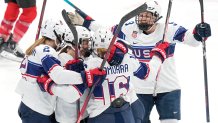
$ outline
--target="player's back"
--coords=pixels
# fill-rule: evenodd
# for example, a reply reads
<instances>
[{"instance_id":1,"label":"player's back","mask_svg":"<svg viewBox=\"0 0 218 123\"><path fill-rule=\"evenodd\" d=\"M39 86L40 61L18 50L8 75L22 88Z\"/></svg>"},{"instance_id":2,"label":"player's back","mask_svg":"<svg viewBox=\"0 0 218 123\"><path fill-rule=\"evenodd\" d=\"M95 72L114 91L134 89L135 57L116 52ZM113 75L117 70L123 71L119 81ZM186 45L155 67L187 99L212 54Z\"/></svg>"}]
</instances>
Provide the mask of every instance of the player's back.
<instances>
[{"instance_id":1,"label":"player's back","mask_svg":"<svg viewBox=\"0 0 218 123\"><path fill-rule=\"evenodd\" d=\"M36 81L37 77L38 77L46 73L45 69L43 67L41 58L45 58L47 56L45 55L50 55L57 52L53 51L55 52L52 51L55 50L47 45L40 45L38 46L37 46L31 55L27 57L21 62L20 69L22 76L16 88L16 92L21 95L22 95L22 102L30 108L45 115L51 115L53 112L55 104L56 97L54 96L49 95L49 94L42 91L40 89ZM43 51L48 51L49 48L50 49L49 52L45 52Z\"/></svg>"},{"instance_id":2,"label":"player's back","mask_svg":"<svg viewBox=\"0 0 218 123\"><path fill-rule=\"evenodd\" d=\"M124 55L124 59L120 65L115 66L111 66L107 63L106 63L104 68L107 72L107 75L105 80L102 84L101 86L96 86L96 87L93 93L94 97L90 100L89 105L87 110L91 117L97 116L109 107L112 101L121 96L125 99L124 100L131 103L135 101L137 98L132 85L131 80L133 76L133 72L139 67L139 64L137 60L129 54ZM94 58L87 61L87 63L88 69L92 68L99 67L103 59L99 58Z\"/></svg>"}]
</instances>

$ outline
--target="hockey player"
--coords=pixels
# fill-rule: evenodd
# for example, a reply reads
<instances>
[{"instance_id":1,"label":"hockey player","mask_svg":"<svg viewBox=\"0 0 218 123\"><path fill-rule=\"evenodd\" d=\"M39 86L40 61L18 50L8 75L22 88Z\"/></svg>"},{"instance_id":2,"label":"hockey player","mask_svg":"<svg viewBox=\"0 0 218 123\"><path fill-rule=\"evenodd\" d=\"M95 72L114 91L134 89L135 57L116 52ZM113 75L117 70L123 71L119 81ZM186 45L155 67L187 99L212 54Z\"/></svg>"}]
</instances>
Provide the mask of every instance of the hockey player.
<instances>
[{"instance_id":1,"label":"hockey player","mask_svg":"<svg viewBox=\"0 0 218 123\"><path fill-rule=\"evenodd\" d=\"M91 58L92 58L91 51L91 42L92 38L89 30L84 27L80 26L76 26L79 42L78 41L79 47L78 46L79 52L79 57L82 58L83 63L81 61L75 64L73 58L74 60L74 55L70 55L68 54L72 51L70 50L67 51L67 52L59 54L59 59L69 59L64 62L63 62L65 67L69 70L73 70L79 72L85 69L86 66L81 66L80 68L80 65L84 65L83 62L86 63L87 60ZM79 114L78 115L78 110L81 110L77 107L79 102L81 106L82 105L85 97L87 96L87 91L84 89L86 89L83 85L79 85L79 88L78 86L74 86L75 89L76 87L78 91L79 89L82 95L80 98L82 98L78 101L70 102L66 102L66 101L61 98L63 97L58 97L56 107L55 113L57 121L61 123L72 123L76 122L77 119ZM87 116L87 112L86 115L83 117L86 118ZM72 64L73 62L73 66ZM72 90L72 87L71 88Z\"/></svg>"},{"instance_id":2,"label":"hockey player","mask_svg":"<svg viewBox=\"0 0 218 123\"><path fill-rule=\"evenodd\" d=\"M78 33L78 37L79 41L78 43L79 45L80 57L86 61L87 60L90 58L92 58L91 53L92 53L91 46L91 41L92 39L90 31L86 28L82 26L76 26L76 29Z\"/></svg>"},{"instance_id":3,"label":"hockey player","mask_svg":"<svg viewBox=\"0 0 218 123\"><path fill-rule=\"evenodd\" d=\"M112 48L104 68L106 69L107 73L106 79L102 84L102 86L97 86L93 93L93 98L89 101L89 105L87 109L89 116L88 123L104 122L105 123L134 123L136 122L132 113L132 109L130 108L130 104L138 103L137 97L132 84L136 77L145 80L144 82L154 80L156 77L159 68L161 64L165 59L168 55L166 57L166 52L169 48L169 44L165 43L157 45L157 47L153 49L152 54L153 57L149 64L142 63L138 62L128 49L122 40L118 40ZM93 52L98 56L87 61L87 65L89 69L94 68L100 65L108 47L113 36L110 30L99 29L94 33L93 40ZM119 54L119 57L124 57L120 64L117 64L117 62L113 62L112 58L114 58L116 54ZM142 105L138 111L143 114L144 110ZM118 57L116 55L116 60Z\"/></svg>"},{"instance_id":4,"label":"hockey player","mask_svg":"<svg viewBox=\"0 0 218 123\"><path fill-rule=\"evenodd\" d=\"M175 67L174 54L166 60L165 60L160 71L156 81L144 82L141 80L134 81L134 86L136 87L136 91L140 100L143 102L145 109L144 123L150 123L150 114L153 107L155 104L159 115L160 123L178 123L178 120L180 120L180 108L181 88L178 82L178 80ZM158 21L161 17L161 8L157 1L151 0L146 2L147 6L147 11L126 22L122 28L122 31L119 35L119 37L128 41L133 45L133 52L136 58L145 63L149 62L151 58L149 54L153 48L155 44L163 38L164 26L166 26L162 23L158 23ZM181 43L189 45L194 47L199 45L203 39L207 40L206 39L211 36L211 32L210 25L206 23L201 23L197 24L192 32L179 25L175 23L168 23L168 30L166 34L166 38L170 40L168 40L174 47L170 52L174 53L176 43ZM76 19L74 23L79 25L83 25L92 30L96 30L96 24L93 20L92 22L86 17L82 17L75 13Z\"/></svg>"},{"instance_id":5,"label":"hockey player","mask_svg":"<svg viewBox=\"0 0 218 123\"><path fill-rule=\"evenodd\" d=\"M18 47L18 43L22 38L27 31L30 25L35 18L37 14L36 5L36 0L5 0L6 4L7 2L7 8L5 12L4 18L1 23L0 28L0 55L9 59L21 61L24 56L24 54L20 48ZM10 34L13 27L14 26L14 29L12 34ZM23 12L20 14L20 10L21 7ZM20 15L18 18L19 13ZM15 23L15 27L14 24L14 22Z\"/></svg>"},{"instance_id":6,"label":"hockey player","mask_svg":"<svg viewBox=\"0 0 218 123\"><path fill-rule=\"evenodd\" d=\"M52 95L54 94L58 97L57 99L55 111L55 117L58 122L63 123L69 123L76 122L77 118L77 102L75 96L79 95L83 97L80 98L86 97L86 93L84 96L83 92L85 91L86 87L87 86L81 85L65 85L67 86L59 85L55 84L51 79L46 76L44 76L37 80L42 87L42 88ZM78 56L84 59L82 60L82 61L78 59L74 59L75 53L74 46L73 46L75 43L75 39L73 42L73 36L70 30L65 30L65 32L64 39L66 43L65 46L60 51L58 58L61 62L61 65L65 67L68 71L69 70L75 71L79 73L85 70L84 68L83 61L85 62L89 57L86 55L85 57L83 53L78 54L81 56ZM80 26L76 26L79 42L79 49L84 48L86 49L81 49L86 52L90 49L90 44L84 46L81 42L86 42L88 43L92 40L91 35L89 31L84 27ZM51 90L47 88L48 83L53 83L54 85ZM81 105L84 102L80 101ZM68 93L70 94L65 94ZM64 98L65 100L62 99Z\"/></svg>"},{"instance_id":7,"label":"hockey player","mask_svg":"<svg viewBox=\"0 0 218 123\"><path fill-rule=\"evenodd\" d=\"M56 120L60 123L75 123L77 119L78 115L78 107L77 103L80 103L81 106L83 102L81 101L71 101L70 99L66 100L67 97L62 97L66 95L67 96L70 98L75 97L73 96L77 94L78 91L82 96L79 98L83 98L86 97L86 94L83 94L86 88L82 85L77 86L73 85L68 85L65 87L62 85L56 85L56 88L64 88L64 90L59 89L60 91L58 92L62 95L58 95L58 93L56 93L58 96L56 104L55 112L55 116ZM61 50L59 55L58 56L61 62L62 66L65 66L66 69L75 71L79 72L85 70L83 63L83 62L78 60L74 60L75 54L74 46L71 45L75 43L67 43L66 47ZM91 38L87 36L90 36L89 31L84 27L78 27L80 28L76 27L79 40L87 39ZM65 37L65 40L69 40L73 38L70 37ZM71 31L70 33L69 31L68 36L72 35ZM82 57L80 53L80 57L84 58L86 57ZM76 61L78 62L76 63L75 61ZM68 90L68 91L65 90L69 89ZM74 92L72 91L75 90Z\"/></svg>"},{"instance_id":8,"label":"hockey player","mask_svg":"<svg viewBox=\"0 0 218 123\"><path fill-rule=\"evenodd\" d=\"M80 74L76 72L67 70L60 66L60 62L58 59L56 51L60 50L64 45L62 38L64 37L63 28L64 28L63 24L59 21L48 20L42 25L41 32L42 38L38 40L32 45L27 49L26 53L27 57L23 60L20 66L22 77L17 86L16 91L18 94L22 95L22 100L19 109L19 115L23 123L51 123L51 116L54 111L56 97L49 94L41 91L51 91L47 89L52 85L47 84L47 88L40 88L37 83L37 79L43 76L49 76L55 83L62 84L83 84L82 78ZM90 75L95 77L98 73L101 74L102 72L97 69L89 71ZM93 79L88 79L91 80L87 84L90 86L92 86ZM80 97L79 93L78 95L74 95L74 100L76 100ZM92 73L97 73L96 75Z\"/></svg>"},{"instance_id":9,"label":"hockey player","mask_svg":"<svg viewBox=\"0 0 218 123\"><path fill-rule=\"evenodd\" d=\"M89 105L87 110L90 116L89 115L88 123L100 122L111 123L133 123L138 122L134 120L132 112L130 106L129 108L130 103L138 103L137 97L132 85L132 81L134 81L134 76L138 77L141 79L150 80L155 79L158 70L161 64L168 56L166 54L166 50L169 50L169 44L165 43L157 45L157 47L152 50L152 54L153 58L150 62L149 65L144 63L139 63L131 54L127 53L128 49L122 41L118 41L112 48L108 59L105 68L107 71L107 76L102 85L97 86L93 93L94 97L90 100ZM97 67L99 66L112 38L112 33L109 31L104 29L100 29L94 33L93 50L98 56L94 58L88 60L87 63L88 69ZM76 118L71 109L67 108L63 113L68 115L68 119L71 118L71 119ZM73 98L72 94L66 94L72 92L68 91L68 92L64 91L66 92L65 96L60 97L67 101L71 98ZM110 66L110 65L118 62L110 62L117 60L118 56L124 59L121 63L114 66ZM76 105L73 102L71 105L72 109L76 109L72 107ZM141 109L141 111L137 114L143 113L143 105ZM74 88L64 85L72 90ZM54 86L50 86L52 91L55 86ZM45 80L44 84L47 85L47 83ZM71 62L73 66L76 66ZM70 120L74 123L75 121ZM69 114L66 112L70 112ZM84 74L84 72L81 73Z\"/></svg>"}]
</instances>

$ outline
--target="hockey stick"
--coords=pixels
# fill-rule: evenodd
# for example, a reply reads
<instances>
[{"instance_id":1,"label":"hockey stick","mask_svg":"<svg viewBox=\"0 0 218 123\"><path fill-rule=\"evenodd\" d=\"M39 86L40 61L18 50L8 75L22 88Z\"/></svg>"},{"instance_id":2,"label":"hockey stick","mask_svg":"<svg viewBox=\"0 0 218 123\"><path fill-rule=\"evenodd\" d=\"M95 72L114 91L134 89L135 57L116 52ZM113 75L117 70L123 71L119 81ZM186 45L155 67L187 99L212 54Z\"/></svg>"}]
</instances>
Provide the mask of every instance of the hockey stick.
<instances>
[{"instance_id":1,"label":"hockey stick","mask_svg":"<svg viewBox=\"0 0 218 123\"><path fill-rule=\"evenodd\" d=\"M68 15L68 14L64 8L62 11L62 15L64 19L71 31L74 37L75 47L75 58L73 59L78 59L78 35L75 25L71 23L71 21ZM79 117L80 109L80 99L78 99L77 102L77 113Z\"/></svg>"},{"instance_id":2,"label":"hockey stick","mask_svg":"<svg viewBox=\"0 0 218 123\"><path fill-rule=\"evenodd\" d=\"M74 37L75 47L75 59L78 59L78 35L75 25L71 23L71 22L70 18L69 18L67 13L65 9L62 10L62 15L64 19L71 31Z\"/></svg>"},{"instance_id":3,"label":"hockey stick","mask_svg":"<svg viewBox=\"0 0 218 123\"><path fill-rule=\"evenodd\" d=\"M165 38L167 37L165 36L168 30L168 27L170 15L172 6L172 0L169 0L167 12L165 23L164 27L165 25L164 30L162 40L160 41L161 43L165 41L169 41ZM154 94L156 94L155 91L157 87L157 81L155 81L154 92ZM158 73L159 75L159 72Z\"/></svg>"},{"instance_id":4,"label":"hockey stick","mask_svg":"<svg viewBox=\"0 0 218 123\"><path fill-rule=\"evenodd\" d=\"M106 62L110 52L110 50L113 45L115 41L118 36L119 32L120 32L121 28L125 22L137 15L141 13L146 11L147 7L147 6L148 5L144 4L140 6L127 14L121 18L121 19L117 27L113 37L108 48L105 56L103 60L99 69L102 70L103 70L103 68ZM100 80L99 78L91 88L88 93L87 97L86 97L78 118L76 123L80 123L80 121L82 118L87 106L93 92L96 86Z\"/></svg>"},{"instance_id":5,"label":"hockey stick","mask_svg":"<svg viewBox=\"0 0 218 123\"><path fill-rule=\"evenodd\" d=\"M205 99L206 115L206 119L207 123L211 122L210 121L210 117L209 106L209 99L208 88L208 84L207 69L207 64L206 51L206 47L205 38L202 38L202 44L203 54L203 58L204 74L204 78L205 94ZM201 14L201 22L203 25L204 21L204 7L203 0L199 0L200 4Z\"/></svg>"},{"instance_id":6,"label":"hockey stick","mask_svg":"<svg viewBox=\"0 0 218 123\"><path fill-rule=\"evenodd\" d=\"M169 0L167 13L165 23L164 31L163 35L162 42L165 41L166 41L165 37L166 38L165 36L168 30L168 27L170 15L172 6L172 0Z\"/></svg>"},{"instance_id":7,"label":"hockey stick","mask_svg":"<svg viewBox=\"0 0 218 123\"><path fill-rule=\"evenodd\" d=\"M39 37L40 33L40 29L42 24L44 13L47 1L48 0L44 0L43 3L41 12L38 26L35 40L37 40Z\"/></svg>"},{"instance_id":8,"label":"hockey stick","mask_svg":"<svg viewBox=\"0 0 218 123\"><path fill-rule=\"evenodd\" d=\"M77 13L85 19L87 20L94 21L94 19L93 19L81 10L75 5L73 3L68 0L63 0L76 10Z\"/></svg>"}]
</instances>

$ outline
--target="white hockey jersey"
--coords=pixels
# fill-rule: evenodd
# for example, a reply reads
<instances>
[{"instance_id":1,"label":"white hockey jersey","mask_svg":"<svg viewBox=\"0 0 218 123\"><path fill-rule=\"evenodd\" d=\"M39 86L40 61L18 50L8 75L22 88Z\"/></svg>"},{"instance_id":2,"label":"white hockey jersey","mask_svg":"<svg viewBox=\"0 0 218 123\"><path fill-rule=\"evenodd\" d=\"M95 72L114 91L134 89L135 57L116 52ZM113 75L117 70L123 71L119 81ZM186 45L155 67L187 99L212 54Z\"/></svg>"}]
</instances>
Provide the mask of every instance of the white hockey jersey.
<instances>
[{"instance_id":1,"label":"white hockey jersey","mask_svg":"<svg viewBox=\"0 0 218 123\"><path fill-rule=\"evenodd\" d=\"M60 66L60 62L58 59L57 52L51 47L50 46L41 44L41 45L37 46L33 52L32 55L26 57L21 63L20 68L22 76L22 77L18 84L16 88L16 92L22 96L22 102L30 108L35 111L42 114L47 115L51 115L54 111L56 96L52 96L50 95L46 92L42 92L36 81L37 77L41 76L42 75L49 75L50 77L55 83L60 84L78 84L82 83L82 79L80 74L79 73L67 70L64 70L64 68Z\"/></svg>"},{"instance_id":2,"label":"white hockey jersey","mask_svg":"<svg viewBox=\"0 0 218 123\"><path fill-rule=\"evenodd\" d=\"M107 77L104 82L102 86L96 88L93 99L90 100L87 110L90 117L94 117L100 114L109 107L111 102L118 97L122 95L126 101L131 103L138 99L132 85L132 83L130 82L134 81L135 77L132 72L137 72L137 71L141 66L141 65L138 60L135 59L133 55L127 54L126 54L124 59L120 66L110 66L107 62L105 67L107 71ZM69 102L70 98L75 99L73 90L76 90L70 85L57 85L52 87L55 95L59 95L57 100L56 111L55 109L56 116L56 120L60 122L70 123L71 122L75 122L77 119L77 111L76 102ZM161 64L161 62L159 58L155 56L154 56L150 62L149 64L150 68L148 75L145 80L149 81L155 79L156 77L157 72ZM102 59L98 58L92 58L85 62L85 66L89 69L99 67L102 61ZM80 100L81 102L81 107L84 101L87 94L88 93L84 93ZM53 89L55 88L59 88L59 91ZM70 58L68 57L63 58L67 61L67 60L65 58ZM66 55L62 55L60 56L64 56Z\"/></svg>"},{"instance_id":3,"label":"white hockey jersey","mask_svg":"<svg viewBox=\"0 0 218 123\"><path fill-rule=\"evenodd\" d=\"M130 55L129 53L125 55L123 60L121 64L117 66L111 66L107 63L106 63L104 68L106 69L107 75L105 80L102 84L101 86L96 86L96 87L93 93L93 97L90 100L88 105L87 110L89 117L94 117L100 114L108 108L113 100L121 96L128 102L132 103L138 99L132 83L136 77L134 76L134 72L135 72L140 69L141 65L139 61L135 59L134 55ZM158 70L161 64L161 62L159 58L155 56L154 56L149 64L150 68L150 72L146 79L147 80L155 79ZM91 60L87 61L87 65L88 69L90 69L98 67L101 65L102 59L98 57L97 58L89 59Z\"/></svg>"},{"instance_id":4,"label":"white hockey jersey","mask_svg":"<svg viewBox=\"0 0 218 123\"><path fill-rule=\"evenodd\" d=\"M157 25L156 30L152 33L148 35L144 34L141 30L139 30L137 25L134 20L136 19L129 20L131 21L126 22L122 28L122 32L118 35L122 38L129 42L133 47L133 52L136 58L143 62L149 62L151 58L149 54L151 50L155 45L158 42L163 39L164 25L165 24L159 23ZM165 60L163 64L157 77L156 81L144 82L143 81L143 80L134 81L134 84L136 88L137 93L142 94L151 94L167 92L175 90L180 88L176 72L176 69L174 57L174 54L175 46L174 49L171 49L171 57ZM181 43L187 44L191 46L197 46L201 43L200 42L195 40L192 33L186 30L185 28L174 23L170 23L168 26L168 31L167 29L166 37L167 41L171 43L176 46L176 42Z\"/></svg>"},{"instance_id":5,"label":"white hockey jersey","mask_svg":"<svg viewBox=\"0 0 218 123\"><path fill-rule=\"evenodd\" d=\"M58 97L56 102L55 115L56 120L61 123L75 123L78 117L77 106L77 101L80 97L80 105L82 106L84 98L88 95L86 93L82 94L78 88L76 86L72 85L56 85L52 87L52 92ZM58 55L60 62L61 60L61 65L64 66L68 61L73 59L74 58L70 55L66 53L62 53Z\"/></svg>"},{"instance_id":6,"label":"white hockey jersey","mask_svg":"<svg viewBox=\"0 0 218 123\"><path fill-rule=\"evenodd\" d=\"M132 18L124 24L118 37L125 40L130 43L133 47L133 53L137 59L138 59L142 62L146 63L150 61L151 57L150 56L150 52L157 42L159 42L163 37L164 28L164 24L160 23L157 24L156 30L152 33L148 35L144 34L141 29L140 31L135 21L135 18ZM133 81L135 87L138 94L153 94L173 91L174 90L180 89L179 81L177 77L174 55L175 46L171 51L172 56L165 60L158 75L156 80L154 81L144 82L144 80L140 80L140 79ZM181 43L186 44L192 46L197 46L201 43L193 38L193 34L183 27L178 25L174 23L170 23L168 26L168 31L167 29L166 37L167 41L176 46L176 43ZM90 25L89 29L94 30L94 31L98 29L101 25L100 25L94 21ZM117 26L113 26L115 27L112 27L112 32L115 32Z\"/></svg>"}]
</instances>

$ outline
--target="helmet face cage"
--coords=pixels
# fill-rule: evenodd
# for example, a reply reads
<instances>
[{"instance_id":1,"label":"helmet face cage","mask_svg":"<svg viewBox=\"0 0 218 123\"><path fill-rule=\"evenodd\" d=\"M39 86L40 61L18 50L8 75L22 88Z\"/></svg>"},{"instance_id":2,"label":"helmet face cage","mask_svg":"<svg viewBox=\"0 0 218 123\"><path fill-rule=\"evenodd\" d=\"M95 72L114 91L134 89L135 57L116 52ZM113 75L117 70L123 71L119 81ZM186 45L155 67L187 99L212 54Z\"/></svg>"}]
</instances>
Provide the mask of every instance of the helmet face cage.
<instances>
[{"instance_id":1,"label":"helmet face cage","mask_svg":"<svg viewBox=\"0 0 218 123\"><path fill-rule=\"evenodd\" d=\"M78 44L79 42L79 47L82 48L83 48L83 44L87 44L88 45L88 49L92 48L91 47L91 45L92 37L90 31L86 28L82 26L76 26L76 29L78 33L78 37L79 41Z\"/></svg>"},{"instance_id":2,"label":"helmet face cage","mask_svg":"<svg viewBox=\"0 0 218 123\"><path fill-rule=\"evenodd\" d=\"M80 55L82 58L89 57L91 55L92 51L91 47L92 37L90 31L86 28L82 26L76 26L76 29L78 33L78 37L79 41L78 44L79 45L78 47L80 51Z\"/></svg>"},{"instance_id":3,"label":"helmet face cage","mask_svg":"<svg viewBox=\"0 0 218 123\"><path fill-rule=\"evenodd\" d=\"M151 1L146 2L147 6L147 11L142 13L141 13L135 17L135 21L139 28L139 29L143 30L147 30L151 28L161 17L160 18L161 9L160 5L156 2L158 1L151 0Z\"/></svg>"},{"instance_id":4,"label":"helmet face cage","mask_svg":"<svg viewBox=\"0 0 218 123\"><path fill-rule=\"evenodd\" d=\"M92 37L88 38L83 38L85 39L80 38L79 41L79 48L87 49L91 49L91 44L93 39L92 38Z\"/></svg>"}]
</instances>

